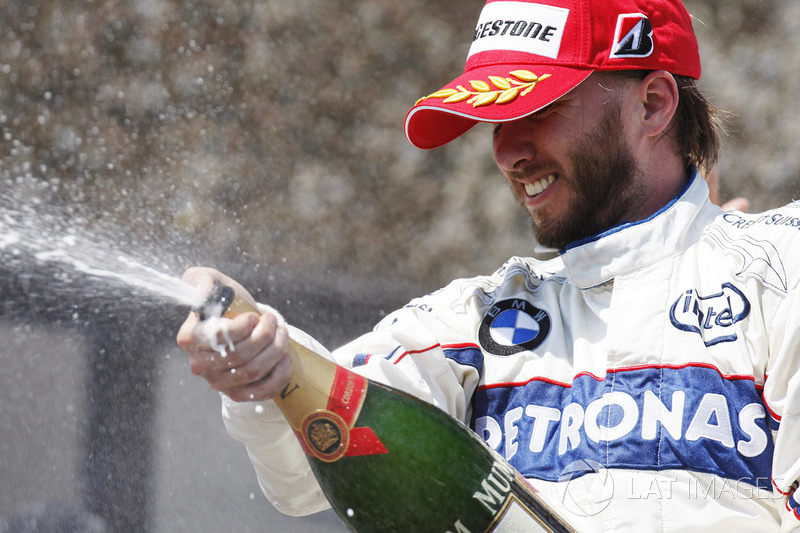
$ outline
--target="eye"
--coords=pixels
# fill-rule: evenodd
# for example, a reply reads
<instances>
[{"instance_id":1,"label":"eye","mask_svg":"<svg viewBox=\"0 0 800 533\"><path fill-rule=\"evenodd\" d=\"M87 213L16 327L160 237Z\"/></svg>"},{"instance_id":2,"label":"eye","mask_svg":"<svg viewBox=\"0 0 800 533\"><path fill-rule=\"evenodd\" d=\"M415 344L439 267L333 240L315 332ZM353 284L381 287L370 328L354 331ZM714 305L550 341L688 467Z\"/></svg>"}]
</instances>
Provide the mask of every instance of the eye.
<instances>
[{"instance_id":1,"label":"eye","mask_svg":"<svg viewBox=\"0 0 800 533\"><path fill-rule=\"evenodd\" d=\"M497 123L494 127L493 131L493 135L498 135L502 127L502 123Z\"/></svg>"},{"instance_id":2,"label":"eye","mask_svg":"<svg viewBox=\"0 0 800 533\"><path fill-rule=\"evenodd\" d=\"M534 119L540 119L545 117L549 115L554 112L554 111L558 106L557 102L552 104L548 105L532 114L527 117Z\"/></svg>"}]
</instances>

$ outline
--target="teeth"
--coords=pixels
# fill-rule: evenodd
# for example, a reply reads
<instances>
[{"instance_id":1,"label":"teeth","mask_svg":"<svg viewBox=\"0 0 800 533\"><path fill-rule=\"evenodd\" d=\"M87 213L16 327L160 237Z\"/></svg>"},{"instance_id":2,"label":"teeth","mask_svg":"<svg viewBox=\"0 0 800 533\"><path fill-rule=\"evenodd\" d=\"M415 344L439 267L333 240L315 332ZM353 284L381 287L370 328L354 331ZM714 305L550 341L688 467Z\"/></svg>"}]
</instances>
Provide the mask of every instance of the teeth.
<instances>
[{"instance_id":1,"label":"teeth","mask_svg":"<svg viewBox=\"0 0 800 533\"><path fill-rule=\"evenodd\" d=\"M554 174L551 174L546 177L540 179L535 182L531 183L525 183L525 189L526 193L530 196L535 196L542 193L545 190L555 181L556 177Z\"/></svg>"}]
</instances>

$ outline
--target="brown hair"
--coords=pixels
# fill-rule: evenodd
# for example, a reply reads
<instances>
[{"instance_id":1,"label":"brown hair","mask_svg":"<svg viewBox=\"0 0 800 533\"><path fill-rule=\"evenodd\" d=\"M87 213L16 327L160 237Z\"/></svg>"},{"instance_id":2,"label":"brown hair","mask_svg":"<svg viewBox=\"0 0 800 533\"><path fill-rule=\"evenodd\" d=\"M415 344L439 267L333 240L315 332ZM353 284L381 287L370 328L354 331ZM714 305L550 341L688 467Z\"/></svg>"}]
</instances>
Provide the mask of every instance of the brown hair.
<instances>
[{"instance_id":1,"label":"brown hair","mask_svg":"<svg viewBox=\"0 0 800 533\"><path fill-rule=\"evenodd\" d=\"M676 113L678 132L677 142L687 167L694 165L705 173L711 170L718 162L722 143L721 139L724 129L723 112L707 100L700 91L694 79L682 76L674 76L678 85L679 95L678 107Z\"/></svg>"}]
</instances>

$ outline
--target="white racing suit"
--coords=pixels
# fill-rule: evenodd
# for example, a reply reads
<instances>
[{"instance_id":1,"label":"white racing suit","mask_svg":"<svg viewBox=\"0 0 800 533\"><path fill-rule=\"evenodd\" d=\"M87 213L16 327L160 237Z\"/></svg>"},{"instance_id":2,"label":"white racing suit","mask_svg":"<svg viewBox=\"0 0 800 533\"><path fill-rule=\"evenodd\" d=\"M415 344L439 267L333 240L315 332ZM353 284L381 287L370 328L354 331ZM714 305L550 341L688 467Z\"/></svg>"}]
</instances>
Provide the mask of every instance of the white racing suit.
<instances>
[{"instance_id":1,"label":"white racing suit","mask_svg":"<svg viewBox=\"0 0 800 533\"><path fill-rule=\"evenodd\" d=\"M799 494L792 492L800 474L800 270L790 265L800 258L800 203L760 214L726 213L709 202L707 184L695 175L677 198L647 220L620 226L571 246L550 262L514 257L492 275L459 280L385 317L374 330L331 354L338 363L427 400L469 425L536 487L556 511L581 531L700 531L749 532L800 530ZM292 431L273 403L236 403L223 396L223 415L230 434L246 445L265 495L280 511L301 516L328 507ZM306 344L314 342L295 329L291 334Z\"/></svg>"}]
</instances>

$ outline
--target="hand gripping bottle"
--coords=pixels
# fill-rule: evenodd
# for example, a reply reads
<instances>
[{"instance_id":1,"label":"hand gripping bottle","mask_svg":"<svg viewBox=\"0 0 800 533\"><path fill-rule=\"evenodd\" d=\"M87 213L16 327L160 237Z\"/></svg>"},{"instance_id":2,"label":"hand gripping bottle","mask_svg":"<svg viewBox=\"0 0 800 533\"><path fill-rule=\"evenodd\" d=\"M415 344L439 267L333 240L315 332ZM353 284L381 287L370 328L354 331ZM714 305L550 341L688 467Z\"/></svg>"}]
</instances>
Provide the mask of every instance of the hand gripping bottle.
<instances>
[{"instance_id":1,"label":"hand gripping bottle","mask_svg":"<svg viewBox=\"0 0 800 533\"><path fill-rule=\"evenodd\" d=\"M328 500L343 522L354 532L437 533L495 533L571 532L575 531L546 505L519 473L466 426L440 409L403 392L369 380L328 360L290 339L289 348L293 369L290 382L274 400L292 427ZM218 284L210 297L197 311L202 319L211 316L231 317L244 312L258 312L227 286Z\"/></svg>"}]
</instances>

